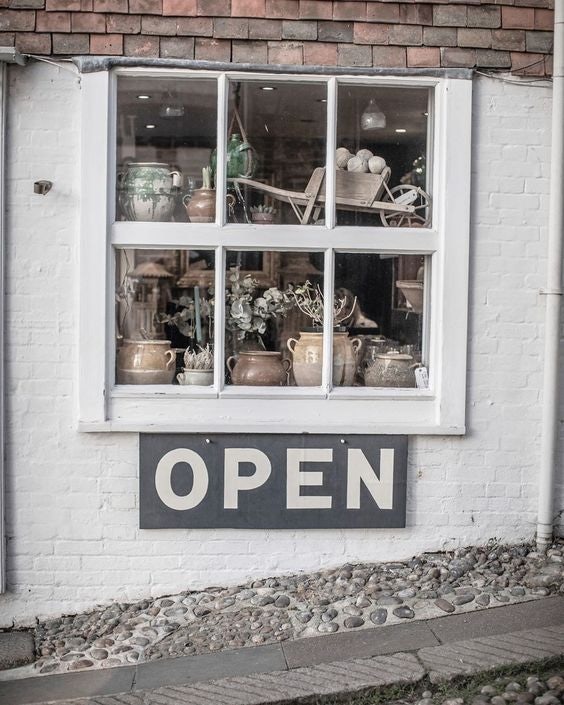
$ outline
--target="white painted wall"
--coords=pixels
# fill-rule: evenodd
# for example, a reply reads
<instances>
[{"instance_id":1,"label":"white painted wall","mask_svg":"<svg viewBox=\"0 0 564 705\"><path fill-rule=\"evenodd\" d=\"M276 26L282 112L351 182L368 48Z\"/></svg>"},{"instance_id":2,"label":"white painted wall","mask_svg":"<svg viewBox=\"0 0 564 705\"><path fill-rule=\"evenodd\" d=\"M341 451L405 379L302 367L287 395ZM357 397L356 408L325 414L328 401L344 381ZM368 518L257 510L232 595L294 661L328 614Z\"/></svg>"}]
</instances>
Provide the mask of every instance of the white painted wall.
<instances>
[{"instance_id":1,"label":"white painted wall","mask_svg":"<svg viewBox=\"0 0 564 705\"><path fill-rule=\"evenodd\" d=\"M73 72L42 64L10 68L9 122L7 166L7 516L9 593L0 597L0 626L30 622L34 617L75 612L112 599L123 601L211 585L240 583L248 578L327 567L347 561L405 558L415 553L496 539L511 542L534 537L536 488L540 432L544 302L537 292L544 282L550 142L550 89L545 86L515 85L482 77L475 81L474 111L468 407L466 437L419 437L410 439L407 529L291 531L178 530L142 531L138 529L137 436L133 434L78 434L75 429L78 289L80 82ZM33 181L40 178L55 182L48 196L33 195ZM563 486L559 489L559 508L564 498Z\"/></svg>"}]
</instances>

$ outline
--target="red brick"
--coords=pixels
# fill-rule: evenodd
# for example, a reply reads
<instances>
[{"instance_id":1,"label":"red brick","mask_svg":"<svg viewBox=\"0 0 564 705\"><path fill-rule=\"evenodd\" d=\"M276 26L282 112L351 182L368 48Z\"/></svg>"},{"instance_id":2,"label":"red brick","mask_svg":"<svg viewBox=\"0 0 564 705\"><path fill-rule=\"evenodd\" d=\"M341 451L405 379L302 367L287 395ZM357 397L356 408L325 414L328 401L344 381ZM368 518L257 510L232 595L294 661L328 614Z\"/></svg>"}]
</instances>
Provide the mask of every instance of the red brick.
<instances>
[{"instance_id":1,"label":"red brick","mask_svg":"<svg viewBox=\"0 0 564 705\"><path fill-rule=\"evenodd\" d=\"M348 43L353 41L353 22L338 22L318 21L318 39L322 41L330 41Z\"/></svg>"},{"instance_id":2,"label":"red brick","mask_svg":"<svg viewBox=\"0 0 564 705\"><path fill-rule=\"evenodd\" d=\"M132 15L115 14L111 15L106 15L106 29L108 33L138 34L141 29L141 19L139 15Z\"/></svg>"},{"instance_id":3,"label":"red brick","mask_svg":"<svg viewBox=\"0 0 564 705\"><path fill-rule=\"evenodd\" d=\"M392 25L380 24L354 23L354 42L357 44L389 44L389 36Z\"/></svg>"},{"instance_id":4,"label":"red brick","mask_svg":"<svg viewBox=\"0 0 564 705\"><path fill-rule=\"evenodd\" d=\"M71 24L73 32L104 33L106 32L106 23L104 14L94 13L89 13L81 12L79 13L72 13L72 22Z\"/></svg>"},{"instance_id":5,"label":"red brick","mask_svg":"<svg viewBox=\"0 0 564 705\"><path fill-rule=\"evenodd\" d=\"M11 47L15 46L15 33L4 32L0 32L0 46L7 46Z\"/></svg>"},{"instance_id":6,"label":"red brick","mask_svg":"<svg viewBox=\"0 0 564 705\"><path fill-rule=\"evenodd\" d=\"M45 4L45 0L5 0L0 3L0 7L8 7L12 9L43 9Z\"/></svg>"},{"instance_id":7,"label":"red brick","mask_svg":"<svg viewBox=\"0 0 564 705\"><path fill-rule=\"evenodd\" d=\"M407 66L415 68L420 67L440 67L440 49L437 47L407 47Z\"/></svg>"},{"instance_id":8,"label":"red brick","mask_svg":"<svg viewBox=\"0 0 564 705\"><path fill-rule=\"evenodd\" d=\"M300 43L286 42L268 42L268 64L289 65L303 65L303 45Z\"/></svg>"},{"instance_id":9,"label":"red brick","mask_svg":"<svg viewBox=\"0 0 564 705\"><path fill-rule=\"evenodd\" d=\"M164 58L171 58L194 59L194 52L195 40L191 37L163 37L160 41L160 56Z\"/></svg>"},{"instance_id":10,"label":"red brick","mask_svg":"<svg viewBox=\"0 0 564 705\"><path fill-rule=\"evenodd\" d=\"M81 0L80 7L81 11L93 11L93 0Z\"/></svg>"},{"instance_id":11,"label":"red brick","mask_svg":"<svg viewBox=\"0 0 564 705\"><path fill-rule=\"evenodd\" d=\"M554 8L554 0L514 0L514 4L517 6L524 6L538 8L543 8L550 9Z\"/></svg>"},{"instance_id":12,"label":"red brick","mask_svg":"<svg viewBox=\"0 0 564 705\"><path fill-rule=\"evenodd\" d=\"M282 21L274 19L251 19L249 22L249 39L261 39L266 40L270 39L275 40L280 40L282 36Z\"/></svg>"},{"instance_id":13,"label":"red brick","mask_svg":"<svg viewBox=\"0 0 564 705\"><path fill-rule=\"evenodd\" d=\"M184 16L197 16L197 0L163 0L163 15Z\"/></svg>"},{"instance_id":14,"label":"red brick","mask_svg":"<svg viewBox=\"0 0 564 705\"><path fill-rule=\"evenodd\" d=\"M304 43L304 62L306 65L331 66L335 66L337 63L337 44L333 43L312 42L310 43Z\"/></svg>"},{"instance_id":15,"label":"red brick","mask_svg":"<svg viewBox=\"0 0 564 705\"><path fill-rule=\"evenodd\" d=\"M373 54L373 66L385 68L401 68L406 67L406 50L404 47L390 46L376 46L372 48Z\"/></svg>"},{"instance_id":16,"label":"red brick","mask_svg":"<svg viewBox=\"0 0 564 705\"><path fill-rule=\"evenodd\" d=\"M367 10L366 17L368 21L373 22L395 23L400 21L400 7L398 3L371 2L367 4ZM405 7L403 4L401 8Z\"/></svg>"},{"instance_id":17,"label":"red brick","mask_svg":"<svg viewBox=\"0 0 564 705\"><path fill-rule=\"evenodd\" d=\"M234 17L249 17L256 18L265 17L266 7L265 0L231 0L231 15Z\"/></svg>"},{"instance_id":18,"label":"red brick","mask_svg":"<svg viewBox=\"0 0 564 705\"><path fill-rule=\"evenodd\" d=\"M80 0L46 0L46 5L45 9L48 11L79 11L82 9Z\"/></svg>"},{"instance_id":19,"label":"red brick","mask_svg":"<svg viewBox=\"0 0 564 705\"><path fill-rule=\"evenodd\" d=\"M272 18L289 19L298 19L299 15L299 5L298 0L266 0L266 17Z\"/></svg>"},{"instance_id":20,"label":"red brick","mask_svg":"<svg viewBox=\"0 0 564 705\"><path fill-rule=\"evenodd\" d=\"M182 18L183 17L177 19L177 34L181 36L183 35L192 36L212 36L213 32L213 22L211 18L197 17L190 17Z\"/></svg>"},{"instance_id":21,"label":"red brick","mask_svg":"<svg viewBox=\"0 0 564 705\"><path fill-rule=\"evenodd\" d=\"M505 29L530 29L534 28L534 8L502 7L502 27Z\"/></svg>"},{"instance_id":22,"label":"red brick","mask_svg":"<svg viewBox=\"0 0 564 705\"><path fill-rule=\"evenodd\" d=\"M366 46L351 44L338 44L338 66L353 67L358 66L365 67L372 66L372 50L370 46Z\"/></svg>"},{"instance_id":23,"label":"red brick","mask_svg":"<svg viewBox=\"0 0 564 705\"><path fill-rule=\"evenodd\" d=\"M35 17L36 13L34 11L4 10L0 10L0 31L34 31L35 27Z\"/></svg>"},{"instance_id":24,"label":"red brick","mask_svg":"<svg viewBox=\"0 0 564 705\"><path fill-rule=\"evenodd\" d=\"M452 47L457 46L457 29L448 27L423 27L423 44L427 46Z\"/></svg>"},{"instance_id":25,"label":"red brick","mask_svg":"<svg viewBox=\"0 0 564 705\"><path fill-rule=\"evenodd\" d=\"M291 20L288 21L283 21L282 36L283 39L294 40L298 40L315 41L317 38L317 21L299 20L300 21Z\"/></svg>"},{"instance_id":26,"label":"red brick","mask_svg":"<svg viewBox=\"0 0 564 705\"><path fill-rule=\"evenodd\" d=\"M333 15L333 5L332 0L300 0L299 5L299 19L332 19Z\"/></svg>"},{"instance_id":27,"label":"red brick","mask_svg":"<svg viewBox=\"0 0 564 705\"><path fill-rule=\"evenodd\" d=\"M402 4L400 7L400 22L404 24L412 24L433 25L433 6L426 3L420 3L411 5Z\"/></svg>"},{"instance_id":28,"label":"red brick","mask_svg":"<svg viewBox=\"0 0 564 705\"><path fill-rule=\"evenodd\" d=\"M268 50L266 42L262 41L241 41L233 40L232 45L232 61L235 63L262 64L267 64Z\"/></svg>"},{"instance_id":29,"label":"red brick","mask_svg":"<svg viewBox=\"0 0 564 705\"><path fill-rule=\"evenodd\" d=\"M71 20L70 22L71 13L67 12L47 12L37 11L35 30L39 32L71 32Z\"/></svg>"},{"instance_id":30,"label":"red brick","mask_svg":"<svg viewBox=\"0 0 564 705\"><path fill-rule=\"evenodd\" d=\"M221 62L231 62L231 42L228 40L222 40L203 38L197 38L195 42L195 59L197 60Z\"/></svg>"},{"instance_id":31,"label":"red brick","mask_svg":"<svg viewBox=\"0 0 564 705\"><path fill-rule=\"evenodd\" d=\"M540 76L545 75L546 69L545 56L541 54L521 53L511 52L511 59L512 65L511 67L512 73L518 73L519 75Z\"/></svg>"},{"instance_id":32,"label":"red brick","mask_svg":"<svg viewBox=\"0 0 564 705\"><path fill-rule=\"evenodd\" d=\"M155 58L159 56L159 43L160 41L158 37L137 35L129 35L124 37L124 55L138 57L153 57Z\"/></svg>"},{"instance_id":33,"label":"red brick","mask_svg":"<svg viewBox=\"0 0 564 705\"><path fill-rule=\"evenodd\" d=\"M75 55L88 54L90 49L89 42L89 35L85 34L60 34L54 33L52 36L53 54L68 54Z\"/></svg>"},{"instance_id":34,"label":"red brick","mask_svg":"<svg viewBox=\"0 0 564 705\"><path fill-rule=\"evenodd\" d=\"M213 36L217 38L245 39L248 38L249 32L249 23L248 19L240 18L220 18L222 17L213 19Z\"/></svg>"},{"instance_id":35,"label":"red brick","mask_svg":"<svg viewBox=\"0 0 564 705\"><path fill-rule=\"evenodd\" d=\"M501 8L492 6L475 7L469 6L467 14L467 23L469 27L488 28L494 29L501 26Z\"/></svg>"},{"instance_id":36,"label":"red brick","mask_svg":"<svg viewBox=\"0 0 564 705\"><path fill-rule=\"evenodd\" d=\"M231 13L231 0L198 0L197 5L198 15L211 17L224 16L230 17Z\"/></svg>"},{"instance_id":37,"label":"red brick","mask_svg":"<svg viewBox=\"0 0 564 705\"><path fill-rule=\"evenodd\" d=\"M441 67L459 67L470 68L475 66L476 62L476 49L450 48L441 48Z\"/></svg>"},{"instance_id":38,"label":"red brick","mask_svg":"<svg viewBox=\"0 0 564 705\"><path fill-rule=\"evenodd\" d=\"M163 9L163 4L162 0L129 0L129 12L132 14L147 14L162 15Z\"/></svg>"},{"instance_id":39,"label":"red brick","mask_svg":"<svg viewBox=\"0 0 564 705\"><path fill-rule=\"evenodd\" d=\"M554 26L554 10L535 9L534 14L534 25L535 29L544 30L553 30Z\"/></svg>"},{"instance_id":40,"label":"red brick","mask_svg":"<svg viewBox=\"0 0 564 705\"><path fill-rule=\"evenodd\" d=\"M123 13L129 13L128 0L94 0L93 9L96 12Z\"/></svg>"},{"instance_id":41,"label":"red brick","mask_svg":"<svg viewBox=\"0 0 564 705\"><path fill-rule=\"evenodd\" d=\"M338 0L340 1L333 3L333 19L340 20L365 21L367 15L366 2L359 2Z\"/></svg>"},{"instance_id":42,"label":"red brick","mask_svg":"<svg viewBox=\"0 0 564 705\"><path fill-rule=\"evenodd\" d=\"M528 52L539 53L552 53L554 44L554 36L552 32L532 31L526 33L526 49Z\"/></svg>"},{"instance_id":43,"label":"red brick","mask_svg":"<svg viewBox=\"0 0 564 705\"><path fill-rule=\"evenodd\" d=\"M123 55L123 35L114 34L100 35L94 34L90 36L90 53L98 55Z\"/></svg>"},{"instance_id":44,"label":"red brick","mask_svg":"<svg viewBox=\"0 0 564 705\"><path fill-rule=\"evenodd\" d=\"M447 6L435 5L433 9L433 24L436 26L466 26L467 22L467 8L462 6L457 6L449 5Z\"/></svg>"},{"instance_id":45,"label":"red brick","mask_svg":"<svg viewBox=\"0 0 564 705\"><path fill-rule=\"evenodd\" d=\"M522 30L504 30L494 30L492 37L492 48L500 50L521 51L525 51L526 47L525 32Z\"/></svg>"},{"instance_id":46,"label":"red brick","mask_svg":"<svg viewBox=\"0 0 564 705\"><path fill-rule=\"evenodd\" d=\"M492 48L492 31L489 29L467 28L460 28L457 30L458 36L458 46L462 47L487 48Z\"/></svg>"},{"instance_id":47,"label":"red brick","mask_svg":"<svg viewBox=\"0 0 564 705\"><path fill-rule=\"evenodd\" d=\"M143 34L169 36L175 36L177 33L177 22L176 18L168 17L157 17L149 15L141 17L141 33Z\"/></svg>"},{"instance_id":48,"label":"red brick","mask_svg":"<svg viewBox=\"0 0 564 705\"><path fill-rule=\"evenodd\" d=\"M27 53L43 55L47 55L51 53L51 34L47 33L44 34L40 33L35 32L31 33L17 33L15 40L15 45L17 50L23 53Z\"/></svg>"},{"instance_id":49,"label":"red brick","mask_svg":"<svg viewBox=\"0 0 564 705\"><path fill-rule=\"evenodd\" d=\"M406 46L421 45L422 43L422 26L406 25L392 25L390 29L389 40L389 44L408 45Z\"/></svg>"}]
</instances>

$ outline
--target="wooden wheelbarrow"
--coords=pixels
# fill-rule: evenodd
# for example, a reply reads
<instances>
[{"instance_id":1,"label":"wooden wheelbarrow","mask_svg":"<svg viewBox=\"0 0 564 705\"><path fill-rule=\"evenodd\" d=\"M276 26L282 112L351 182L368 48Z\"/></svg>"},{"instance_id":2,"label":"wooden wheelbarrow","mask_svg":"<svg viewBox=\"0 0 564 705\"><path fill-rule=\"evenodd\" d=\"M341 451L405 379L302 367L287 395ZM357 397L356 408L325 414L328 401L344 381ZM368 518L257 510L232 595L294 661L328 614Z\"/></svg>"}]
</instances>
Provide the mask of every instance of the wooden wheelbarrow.
<instances>
[{"instance_id":1,"label":"wooden wheelbarrow","mask_svg":"<svg viewBox=\"0 0 564 705\"><path fill-rule=\"evenodd\" d=\"M336 209L379 214L383 225L396 227L403 226L428 227L431 220L430 196L420 188L412 185L399 185L389 189L388 182L392 171L386 166L381 174L354 172L336 170ZM290 204L300 224L304 225L316 222L325 203L325 167L318 167L314 171L304 192L284 190L249 178L234 178L227 180L232 183L241 201L241 186L245 185L269 195L278 200Z\"/></svg>"}]
</instances>

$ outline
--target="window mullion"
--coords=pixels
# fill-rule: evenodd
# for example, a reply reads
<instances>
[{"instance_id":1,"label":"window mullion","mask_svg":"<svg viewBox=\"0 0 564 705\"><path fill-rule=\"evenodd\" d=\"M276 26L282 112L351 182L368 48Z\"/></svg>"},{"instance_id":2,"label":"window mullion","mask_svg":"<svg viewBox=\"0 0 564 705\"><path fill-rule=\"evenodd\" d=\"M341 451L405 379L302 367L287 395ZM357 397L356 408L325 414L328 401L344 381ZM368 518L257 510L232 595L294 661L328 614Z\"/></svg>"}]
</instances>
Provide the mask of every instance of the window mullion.
<instances>
[{"instance_id":1,"label":"window mullion","mask_svg":"<svg viewBox=\"0 0 564 705\"><path fill-rule=\"evenodd\" d=\"M334 287L334 253L332 249L327 249L324 253L324 284L323 291L324 297L323 338L322 388L325 393L329 393L332 387L333 355L333 309Z\"/></svg>"},{"instance_id":2,"label":"window mullion","mask_svg":"<svg viewBox=\"0 0 564 705\"><path fill-rule=\"evenodd\" d=\"M225 357L224 353L225 331L225 248L221 246L215 247L215 272L214 283L215 289L214 300L213 317L214 325L213 329L214 333L213 339L214 349L214 387L219 393L223 390L225 381L224 374L224 363Z\"/></svg>"},{"instance_id":3,"label":"window mullion","mask_svg":"<svg viewBox=\"0 0 564 705\"><path fill-rule=\"evenodd\" d=\"M326 166L325 189L326 194L325 207L325 213L326 227L333 229L336 223L335 192L336 188L336 165L335 161L336 145L337 109L337 82L336 78L330 78L327 84L327 128L326 151Z\"/></svg>"},{"instance_id":4,"label":"window mullion","mask_svg":"<svg viewBox=\"0 0 564 705\"><path fill-rule=\"evenodd\" d=\"M226 220L226 153L227 131L227 118L229 91L229 83L226 74L221 74L218 78L217 111L217 135L215 189L216 187L216 224L221 226L225 224Z\"/></svg>"}]
</instances>

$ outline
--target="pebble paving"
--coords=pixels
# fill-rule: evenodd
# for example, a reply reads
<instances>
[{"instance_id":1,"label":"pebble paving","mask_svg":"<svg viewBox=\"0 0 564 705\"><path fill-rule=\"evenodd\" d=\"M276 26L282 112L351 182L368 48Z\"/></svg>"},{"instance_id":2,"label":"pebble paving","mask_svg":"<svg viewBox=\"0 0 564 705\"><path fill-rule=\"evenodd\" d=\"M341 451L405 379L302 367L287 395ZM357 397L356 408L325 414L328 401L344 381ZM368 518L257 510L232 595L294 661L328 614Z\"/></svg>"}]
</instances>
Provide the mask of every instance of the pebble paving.
<instances>
[{"instance_id":1,"label":"pebble paving","mask_svg":"<svg viewBox=\"0 0 564 705\"><path fill-rule=\"evenodd\" d=\"M168 657L207 653L219 650L279 642L284 640L400 623L406 620L425 619L453 613L489 608L564 592L564 541L559 540L542 556L529 545L467 547L444 553L429 553L404 561L369 564L344 565L330 570L252 581L242 586L210 589L139 601L133 604L118 603L87 613L53 619L39 624L35 631L37 660L32 667L34 673L46 674L118 666ZM557 705L545 701L533 705Z\"/></svg>"}]
</instances>

